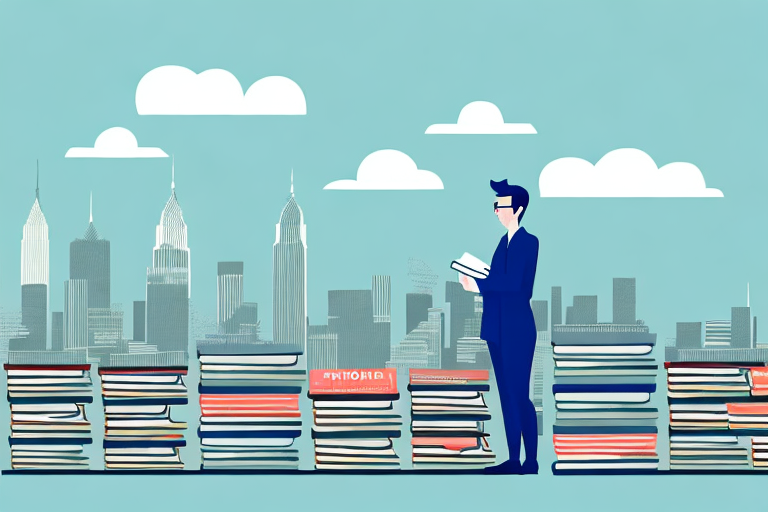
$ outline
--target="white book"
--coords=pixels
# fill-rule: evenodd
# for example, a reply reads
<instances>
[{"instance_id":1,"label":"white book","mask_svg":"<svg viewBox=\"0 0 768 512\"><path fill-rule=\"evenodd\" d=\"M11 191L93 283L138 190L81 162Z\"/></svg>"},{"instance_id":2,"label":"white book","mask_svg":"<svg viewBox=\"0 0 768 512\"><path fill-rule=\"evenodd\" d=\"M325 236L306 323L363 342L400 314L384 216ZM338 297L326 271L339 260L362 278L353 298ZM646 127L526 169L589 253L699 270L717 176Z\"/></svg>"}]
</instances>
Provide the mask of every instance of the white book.
<instances>
[{"instance_id":1,"label":"white book","mask_svg":"<svg viewBox=\"0 0 768 512\"><path fill-rule=\"evenodd\" d=\"M490 265L489 265L478 258L470 254L465 252L461 257L451 263L451 268L463 274L476 279L486 279L490 271Z\"/></svg>"},{"instance_id":2,"label":"white book","mask_svg":"<svg viewBox=\"0 0 768 512\"><path fill-rule=\"evenodd\" d=\"M668 374L685 374L712 375L716 374L721 375L733 375L742 373L743 369L735 367L726 367L722 368L714 367L672 367L667 369Z\"/></svg>"},{"instance_id":3,"label":"white book","mask_svg":"<svg viewBox=\"0 0 768 512\"><path fill-rule=\"evenodd\" d=\"M275 354L273 355L201 355L199 358L201 364L230 364L273 365L282 365L288 366L297 364L298 356L294 354L284 355L286 354Z\"/></svg>"},{"instance_id":4,"label":"white book","mask_svg":"<svg viewBox=\"0 0 768 512\"><path fill-rule=\"evenodd\" d=\"M608 354L612 355L616 354L639 355L649 354L654 347L651 345L603 345L605 346L597 345L562 345L553 347L554 354Z\"/></svg>"},{"instance_id":5,"label":"white book","mask_svg":"<svg viewBox=\"0 0 768 512\"><path fill-rule=\"evenodd\" d=\"M612 402L641 403L650 401L650 394L641 392L615 393L605 392L607 393L555 393L555 401L585 402Z\"/></svg>"},{"instance_id":6,"label":"white book","mask_svg":"<svg viewBox=\"0 0 768 512\"><path fill-rule=\"evenodd\" d=\"M284 447L291 446L294 442L294 438L208 438L202 438L201 443L202 447L209 446L224 447L228 446L243 447L241 446L264 447Z\"/></svg>"}]
</instances>

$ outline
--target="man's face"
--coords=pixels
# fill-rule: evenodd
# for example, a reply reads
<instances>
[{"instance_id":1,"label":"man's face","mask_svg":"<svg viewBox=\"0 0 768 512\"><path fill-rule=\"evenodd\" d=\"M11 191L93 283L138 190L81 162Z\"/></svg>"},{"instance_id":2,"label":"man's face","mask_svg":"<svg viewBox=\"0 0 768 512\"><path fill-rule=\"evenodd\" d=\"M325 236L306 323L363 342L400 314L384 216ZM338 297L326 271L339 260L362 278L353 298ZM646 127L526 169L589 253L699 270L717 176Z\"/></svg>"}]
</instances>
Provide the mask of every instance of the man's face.
<instances>
[{"instance_id":1,"label":"man's face","mask_svg":"<svg viewBox=\"0 0 768 512\"><path fill-rule=\"evenodd\" d=\"M512 196L507 196L505 197L496 197L494 201L494 211L500 222L507 228L515 217L516 219L515 210L512 206Z\"/></svg>"}]
</instances>

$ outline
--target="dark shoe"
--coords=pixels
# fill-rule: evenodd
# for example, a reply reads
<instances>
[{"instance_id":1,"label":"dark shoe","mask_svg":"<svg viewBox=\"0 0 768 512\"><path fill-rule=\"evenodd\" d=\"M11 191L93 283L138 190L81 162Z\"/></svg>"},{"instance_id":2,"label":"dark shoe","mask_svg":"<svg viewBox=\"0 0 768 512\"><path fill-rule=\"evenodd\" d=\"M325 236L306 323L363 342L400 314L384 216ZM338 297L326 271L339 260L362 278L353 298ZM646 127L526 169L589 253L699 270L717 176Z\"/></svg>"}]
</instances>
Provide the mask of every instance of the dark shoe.
<instances>
[{"instance_id":1,"label":"dark shoe","mask_svg":"<svg viewBox=\"0 0 768 512\"><path fill-rule=\"evenodd\" d=\"M522 467L519 461L509 461L509 460L497 465L484 468L484 474L496 474L505 475L522 474Z\"/></svg>"},{"instance_id":2,"label":"dark shoe","mask_svg":"<svg viewBox=\"0 0 768 512\"><path fill-rule=\"evenodd\" d=\"M527 459L521 466L521 474L538 474L538 469L539 469L537 461L529 462Z\"/></svg>"}]
</instances>

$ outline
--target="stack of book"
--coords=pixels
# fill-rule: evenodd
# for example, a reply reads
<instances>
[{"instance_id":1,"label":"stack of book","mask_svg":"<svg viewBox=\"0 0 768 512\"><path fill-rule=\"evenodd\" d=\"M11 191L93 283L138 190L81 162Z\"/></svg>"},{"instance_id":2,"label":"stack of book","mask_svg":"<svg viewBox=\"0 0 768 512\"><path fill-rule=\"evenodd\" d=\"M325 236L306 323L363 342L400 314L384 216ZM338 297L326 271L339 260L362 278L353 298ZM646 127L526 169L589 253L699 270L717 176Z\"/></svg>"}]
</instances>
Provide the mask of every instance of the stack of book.
<instances>
[{"instance_id":1,"label":"stack of book","mask_svg":"<svg viewBox=\"0 0 768 512\"><path fill-rule=\"evenodd\" d=\"M300 354L215 354L206 350L198 354L200 362L200 378L199 393L201 412L199 433L202 455L201 468L205 470L297 470L299 466L299 452L293 445L296 438L300 436L302 423L299 407L299 396L306 377L306 371L300 364Z\"/></svg>"},{"instance_id":2,"label":"stack of book","mask_svg":"<svg viewBox=\"0 0 768 512\"><path fill-rule=\"evenodd\" d=\"M446 370L410 369L409 389L411 396L412 461L414 469L481 469L495 463L495 455L488 443L484 422L491 419L483 394L489 390L489 372L485 370Z\"/></svg>"},{"instance_id":3,"label":"stack of book","mask_svg":"<svg viewBox=\"0 0 768 512\"><path fill-rule=\"evenodd\" d=\"M670 470L691 471L719 471L746 470L763 466L763 440L768 434L768 395L766 381L768 369L760 363L666 362L670 425Z\"/></svg>"},{"instance_id":4,"label":"stack of book","mask_svg":"<svg viewBox=\"0 0 768 512\"><path fill-rule=\"evenodd\" d=\"M401 436L402 417L393 410L393 402L399 399L396 368L381 369L311 370L308 397L313 400L313 410L314 422L312 432L315 448L315 468L322 470L400 470L399 458L394 449L392 439Z\"/></svg>"},{"instance_id":5,"label":"stack of book","mask_svg":"<svg viewBox=\"0 0 768 512\"><path fill-rule=\"evenodd\" d=\"M652 354L657 334L649 333L645 326L564 326L554 327L552 340L555 369L553 391L556 407L556 415L553 434L556 459L552 467L555 474L624 473L628 474L654 472L658 470L657 435L658 408L651 406L651 398L656 389L655 382L658 366Z\"/></svg>"},{"instance_id":6,"label":"stack of book","mask_svg":"<svg viewBox=\"0 0 768 512\"><path fill-rule=\"evenodd\" d=\"M768 469L768 436L755 436L751 438L753 466L756 469Z\"/></svg>"},{"instance_id":7,"label":"stack of book","mask_svg":"<svg viewBox=\"0 0 768 512\"><path fill-rule=\"evenodd\" d=\"M171 406L187 404L187 389L183 380L188 368L180 367L161 368L99 368L102 384L102 394L104 405L105 429L104 444L105 468L109 470L178 470L184 467L179 450L186 444L184 433L188 425L184 422L176 422L171 419Z\"/></svg>"},{"instance_id":8,"label":"stack of book","mask_svg":"<svg viewBox=\"0 0 768 512\"><path fill-rule=\"evenodd\" d=\"M90 365L60 365L46 366L6 364L8 399L11 411L11 433L9 440L11 451L11 467L15 470L89 470L89 462L83 451L83 445L92 443L91 426L85 415L85 404L93 401Z\"/></svg>"}]
</instances>

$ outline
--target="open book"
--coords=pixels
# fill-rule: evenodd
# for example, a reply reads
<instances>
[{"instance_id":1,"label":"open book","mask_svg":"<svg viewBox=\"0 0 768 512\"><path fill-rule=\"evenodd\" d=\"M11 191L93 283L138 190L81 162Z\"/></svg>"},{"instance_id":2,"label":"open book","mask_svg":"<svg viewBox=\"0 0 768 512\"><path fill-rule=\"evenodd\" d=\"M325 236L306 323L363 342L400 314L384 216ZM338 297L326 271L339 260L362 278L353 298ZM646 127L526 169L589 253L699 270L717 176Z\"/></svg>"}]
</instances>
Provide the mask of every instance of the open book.
<instances>
[{"instance_id":1,"label":"open book","mask_svg":"<svg viewBox=\"0 0 768 512\"><path fill-rule=\"evenodd\" d=\"M471 254L465 252L459 259L455 260L451 263L451 268L461 273L476 279L485 279L488 275L490 270L490 266Z\"/></svg>"}]
</instances>

